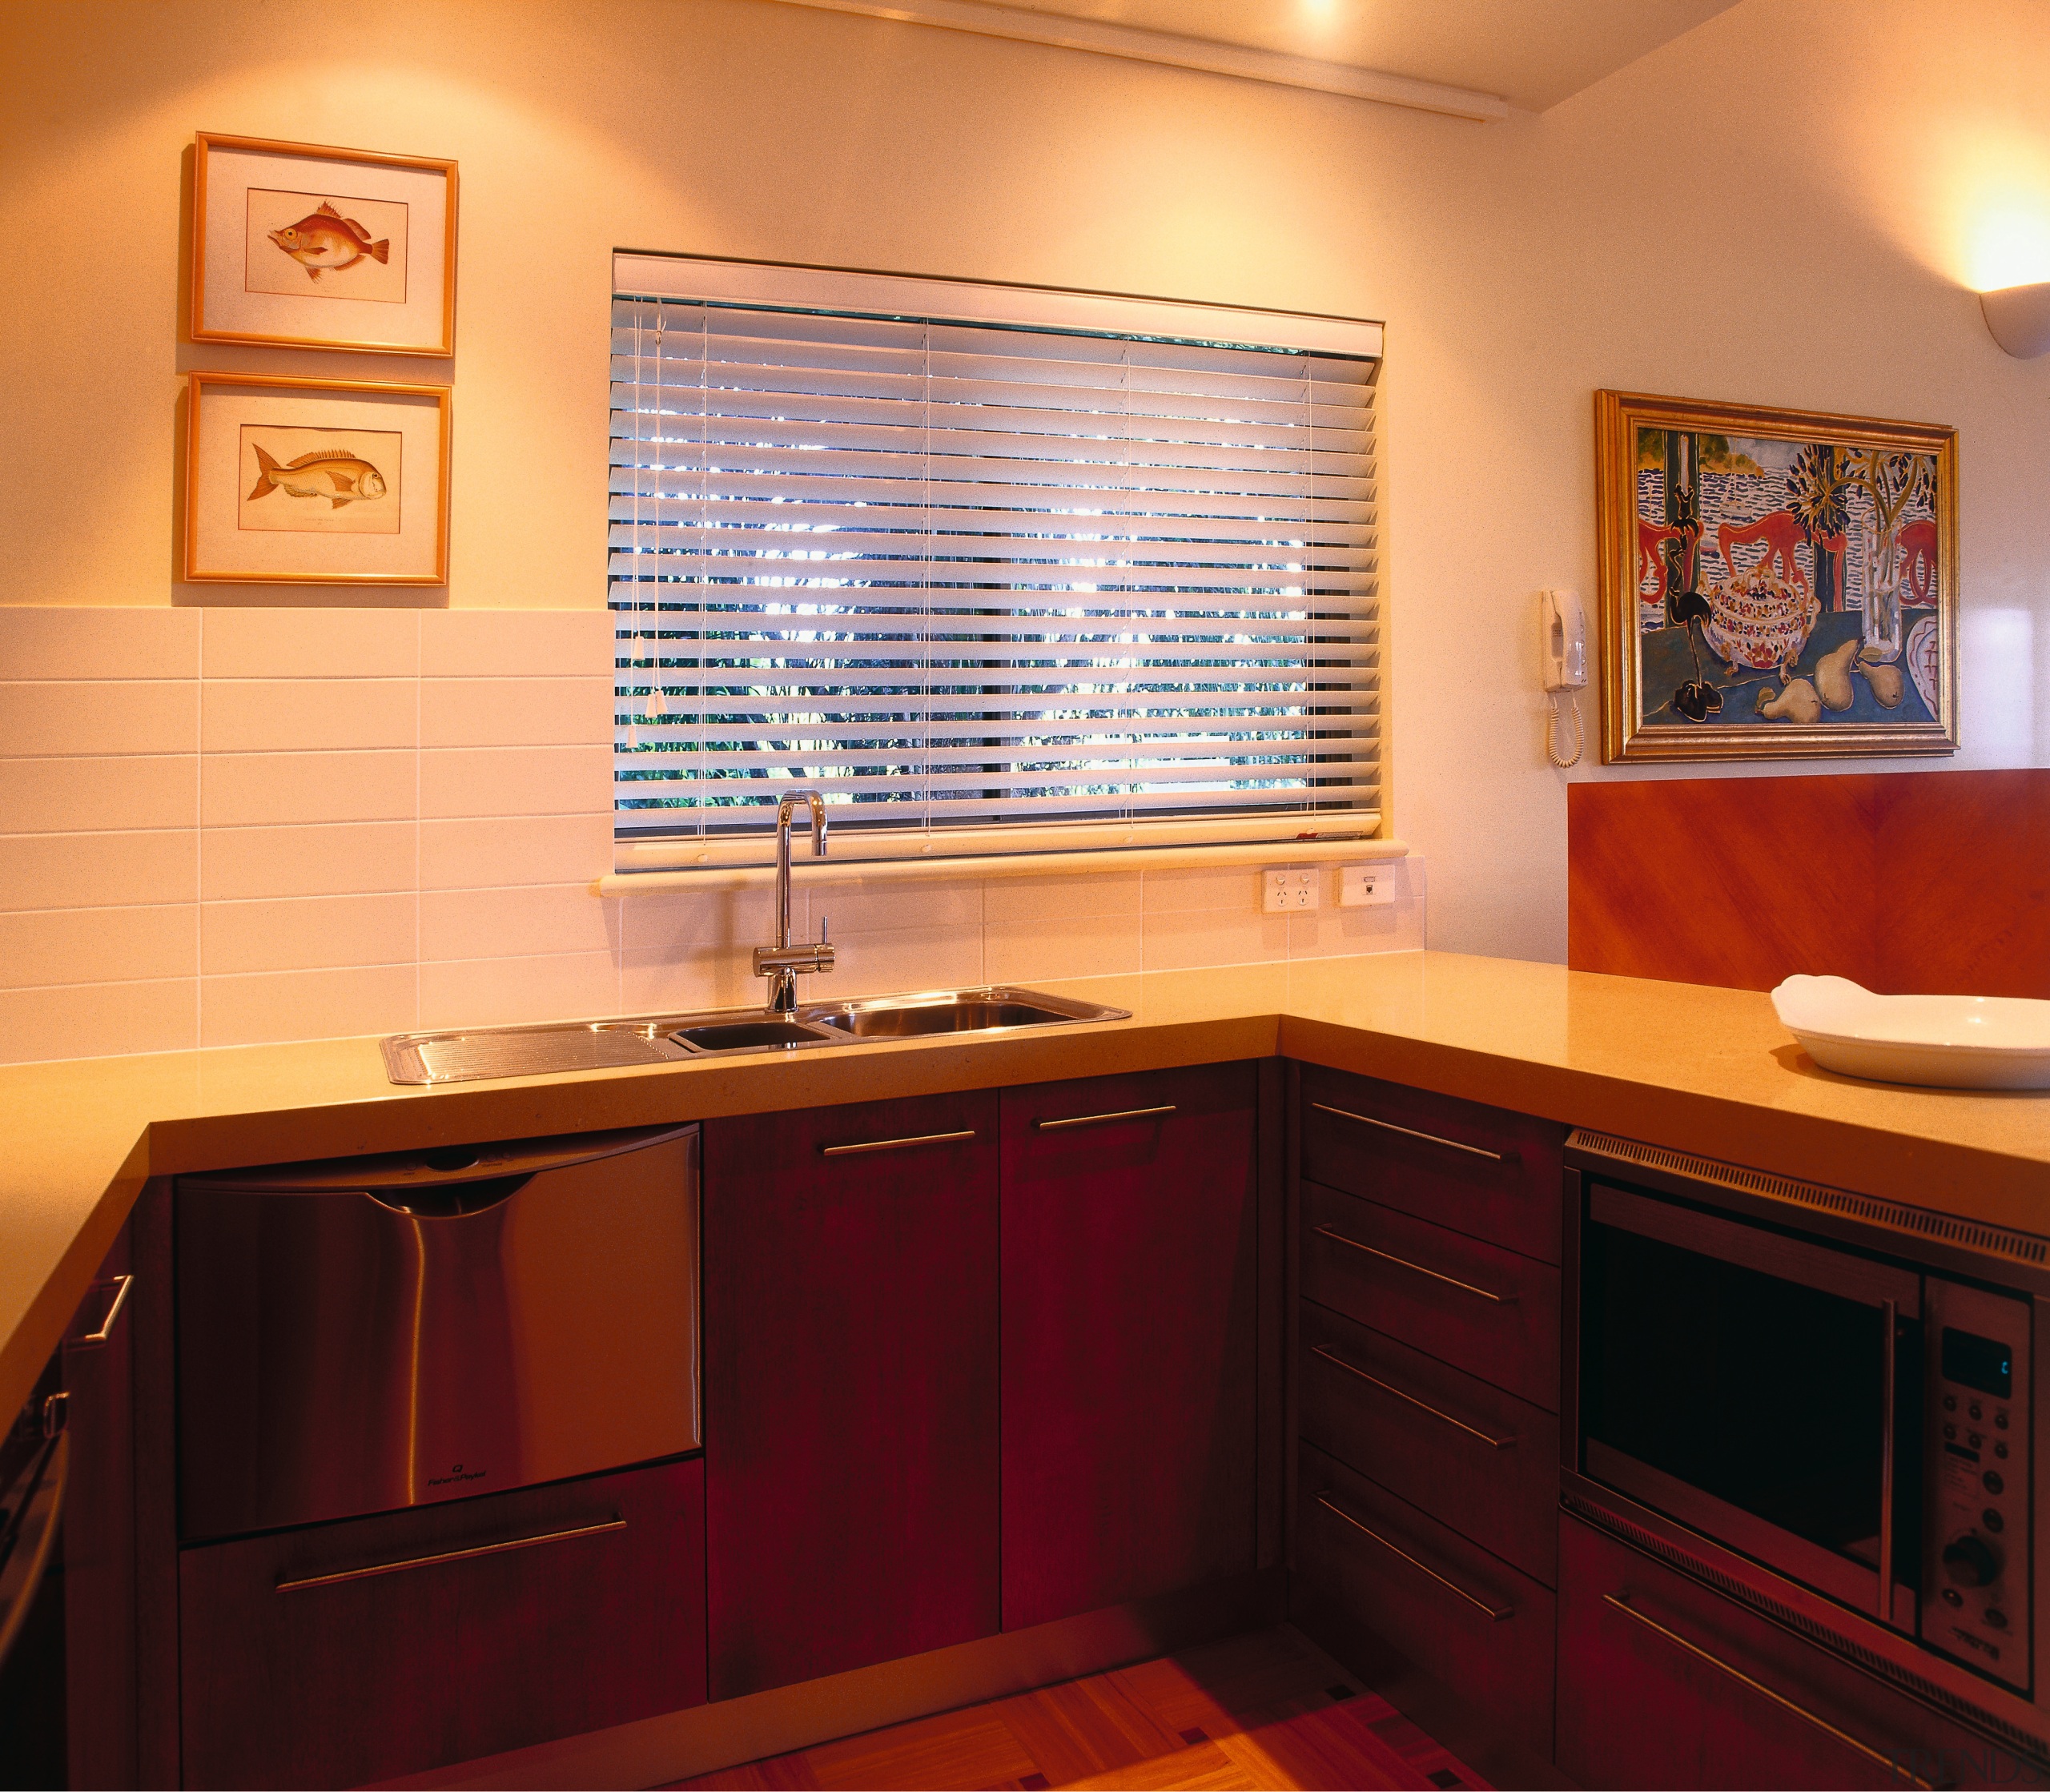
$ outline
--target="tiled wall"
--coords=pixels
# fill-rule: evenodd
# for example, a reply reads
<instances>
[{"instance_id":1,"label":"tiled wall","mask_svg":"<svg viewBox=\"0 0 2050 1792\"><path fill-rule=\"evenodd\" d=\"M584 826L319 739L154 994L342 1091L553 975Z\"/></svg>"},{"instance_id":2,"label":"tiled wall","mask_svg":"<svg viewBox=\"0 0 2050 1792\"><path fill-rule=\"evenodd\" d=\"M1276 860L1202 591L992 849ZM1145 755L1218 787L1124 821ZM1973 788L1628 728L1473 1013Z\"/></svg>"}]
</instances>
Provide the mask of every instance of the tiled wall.
<instances>
[{"instance_id":1,"label":"tiled wall","mask_svg":"<svg viewBox=\"0 0 2050 1792\"><path fill-rule=\"evenodd\" d=\"M767 891L597 899L590 882L610 868L611 619L602 612L0 608L0 1063L752 1002L748 952L770 931ZM830 990L847 994L1402 949L1422 944L1421 863L1413 859L1397 906L1279 918L1259 913L1256 870L1173 871L1094 877L799 886L794 918L808 930L822 911L841 952Z\"/></svg>"}]
</instances>

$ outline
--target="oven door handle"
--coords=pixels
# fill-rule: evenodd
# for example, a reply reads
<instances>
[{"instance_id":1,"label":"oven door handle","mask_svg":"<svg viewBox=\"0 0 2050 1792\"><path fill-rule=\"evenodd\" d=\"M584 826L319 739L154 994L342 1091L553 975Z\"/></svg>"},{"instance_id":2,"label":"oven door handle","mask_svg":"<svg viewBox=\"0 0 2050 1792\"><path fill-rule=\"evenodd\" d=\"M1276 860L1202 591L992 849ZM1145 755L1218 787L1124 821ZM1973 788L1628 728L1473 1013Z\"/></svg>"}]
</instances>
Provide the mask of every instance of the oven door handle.
<instances>
[{"instance_id":1,"label":"oven door handle","mask_svg":"<svg viewBox=\"0 0 2050 1792\"><path fill-rule=\"evenodd\" d=\"M1879 1527L1878 1545L1877 1577L1878 1617L1882 1624L1891 1627L1894 1586L1893 1561L1895 1537L1895 1465L1898 1339L1898 1305L1893 1299L1881 1303L1883 1328L1883 1366Z\"/></svg>"}]
</instances>

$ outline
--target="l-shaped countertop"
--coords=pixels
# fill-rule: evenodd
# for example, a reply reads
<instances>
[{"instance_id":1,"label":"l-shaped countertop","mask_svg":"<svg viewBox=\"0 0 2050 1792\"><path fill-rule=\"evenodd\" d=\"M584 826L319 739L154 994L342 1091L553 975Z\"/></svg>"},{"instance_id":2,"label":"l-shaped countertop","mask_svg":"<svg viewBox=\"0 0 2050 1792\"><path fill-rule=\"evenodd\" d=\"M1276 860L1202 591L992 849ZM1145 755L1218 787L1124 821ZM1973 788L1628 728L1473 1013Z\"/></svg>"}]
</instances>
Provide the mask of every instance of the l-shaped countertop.
<instances>
[{"instance_id":1,"label":"l-shaped countertop","mask_svg":"<svg viewBox=\"0 0 2050 1792\"><path fill-rule=\"evenodd\" d=\"M769 1111L1275 1055L1377 1077L1719 1159L2050 1237L2050 1095L1914 1090L1846 1079L1820 1070L1779 1024L1763 994L1576 972L1554 965L1430 952L1408 953L1043 982L1046 991L1131 1009L1131 1020L992 1035L951 1035L425 1089L391 1086L373 1038L27 1064L0 1070L0 1417L24 1400L148 1178L178 1172Z\"/></svg>"}]
</instances>

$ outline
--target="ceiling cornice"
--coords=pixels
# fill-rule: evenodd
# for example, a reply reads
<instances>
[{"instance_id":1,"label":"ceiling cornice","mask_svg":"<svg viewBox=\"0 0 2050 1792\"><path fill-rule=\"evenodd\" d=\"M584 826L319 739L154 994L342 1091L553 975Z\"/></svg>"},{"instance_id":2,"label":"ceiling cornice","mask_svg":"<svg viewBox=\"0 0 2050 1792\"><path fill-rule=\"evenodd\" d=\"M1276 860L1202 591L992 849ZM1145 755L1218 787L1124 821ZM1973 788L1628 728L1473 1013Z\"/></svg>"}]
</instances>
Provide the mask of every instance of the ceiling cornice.
<instances>
[{"instance_id":1,"label":"ceiling cornice","mask_svg":"<svg viewBox=\"0 0 2050 1792\"><path fill-rule=\"evenodd\" d=\"M973 0L778 0L782 2L1220 74L1258 82L1320 91L1484 123L1505 118L1511 108L1500 97L1372 70L1259 48Z\"/></svg>"}]
</instances>

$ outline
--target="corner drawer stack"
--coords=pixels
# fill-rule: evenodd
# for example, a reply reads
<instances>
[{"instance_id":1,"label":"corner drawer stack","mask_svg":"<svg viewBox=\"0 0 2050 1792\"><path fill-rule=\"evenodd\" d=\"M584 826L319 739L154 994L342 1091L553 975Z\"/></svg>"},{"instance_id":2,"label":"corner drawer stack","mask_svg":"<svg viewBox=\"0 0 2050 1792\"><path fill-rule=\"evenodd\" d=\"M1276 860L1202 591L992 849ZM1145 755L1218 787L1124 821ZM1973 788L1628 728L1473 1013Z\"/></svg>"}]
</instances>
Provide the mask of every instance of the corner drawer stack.
<instances>
[{"instance_id":1,"label":"corner drawer stack","mask_svg":"<svg viewBox=\"0 0 2050 1792\"><path fill-rule=\"evenodd\" d=\"M1562 1129L1548 1121L1308 1066L1300 1072L1299 1442L1294 1606L1298 1621L1343 1650L1384 1642L1493 1717L1532 1754L1550 1754L1557 1541Z\"/></svg>"}]
</instances>

